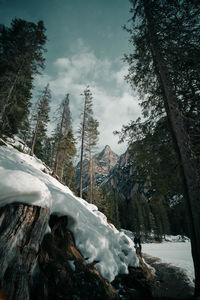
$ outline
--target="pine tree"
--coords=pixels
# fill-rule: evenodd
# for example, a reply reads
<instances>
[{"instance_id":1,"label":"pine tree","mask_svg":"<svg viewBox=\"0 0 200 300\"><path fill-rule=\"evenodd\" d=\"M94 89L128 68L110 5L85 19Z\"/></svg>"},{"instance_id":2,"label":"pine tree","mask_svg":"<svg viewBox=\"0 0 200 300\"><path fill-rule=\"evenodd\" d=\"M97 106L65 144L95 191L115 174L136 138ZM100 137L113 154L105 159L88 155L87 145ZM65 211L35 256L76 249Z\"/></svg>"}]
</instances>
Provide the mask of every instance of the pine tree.
<instances>
[{"instance_id":1,"label":"pine tree","mask_svg":"<svg viewBox=\"0 0 200 300\"><path fill-rule=\"evenodd\" d=\"M0 63L1 67L0 74L1 79L0 82L0 133L4 133L10 135L17 133L22 123L27 117L29 112L31 95L31 91L33 84L34 75L39 73L39 69L44 68L44 61L43 52L45 51L44 46L46 41L45 28L42 21L40 21L36 24L20 19L14 19L11 24L11 28L6 28L5 26L1 26L0 31Z\"/></svg>"},{"instance_id":2,"label":"pine tree","mask_svg":"<svg viewBox=\"0 0 200 300\"><path fill-rule=\"evenodd\" d=\"M172 203L168 212L169 216L170 226L170 230L171 234L176 235L180 234L189 237L189 231L188 224L185 219L185 209L183 201L180 200L182 199L178 199L178 202L176 199L175 203Z\"/></svg>"},{"instance_id":3,"label":"pine tree","mask_svg":"<svg viewBox=\"0 0 200 300\"><path fill-rule=\"evenodd\" d=\"M54 153L55 157L54 166L54 170L53 172L54 176L58 176L62 182L71 187L73 186L74 192L75 190L74 184L75 178L75 169L73 165L73 159L76 153L75 143L75 139L72 131L71 118L71 114L69 106L69 94L67 94L65 98L62 102L60 108L60 114L54 137Z\"/></svg>"},{"instance_id":4,"label":"pine tree","mask_svg":"<svg viewBox=\"0 0 200 300\"><path fill-rule=\"evenodd\" d=\"M42 159L43 161L48 167L52 168L53 166L53 162L54 148L53 141L52 137L45 136L47 137L44 138L43 145L43 157Z\"/></svg>"},{"instance_id":5,"label":"pine tree","mask_svg":"<svg viewBox=\"0 0 200 300\"><path fill-rule=\"evenodd\" d=\"M83 117L81 124L80 134L81 138L81 148L80 163L80 167L79 188L79 194L81 198L82 196L82 189L83 163L83 159L85 151L88 151L89 155L90 169L90 201L91 203L93 201L92 197L93 181L93 177L92 156L92 151L97 142L97 138L99 133L97 129L99 124L98 123L93 117L93 110L92 105L93 107L92 98L92 94L88 86L84 91L82 95L84 98L84 106L82 115Z\"/></svg>"},{"instance_id":6,"label":"pine tree","mask_svg":"<svg viewBox=\"0 0 200 300\"><path fill-rule=\"evenodd\" d=\"M169 221L167 213L162 201L160 199L158 200L151 201L150 206L152 215L153 215L154 222L153 226L155 226L152 228L154 232L156 240L162 240L163 235L169 234Z\"/></svg>"},{"instance_id":7,"label":"pine tree","mask_svg":"<svg viewBox=\"0 0 200 300\"><path fill-rule=\"evenodd\" d=\"M72 155L68 161L67 159L64 166L62 182L70 188L75 194L77 193L76 188L75 168L73 162L73 158Z\"/></svg>"},{"instance_id":8,"label":"pine tree","mask_svg":"<svg viewBox=\"0 0 200 300\"><path fill-rule=\"evenodd\" d=\"M199 136L198 129L194 128L199 125L200 114L198 96L199 95L197 82L199 82L199 57L200 51L199 40L200 36L199 5L197 1L142 1L131 1L133 8L132 28L127 29L131 36L131 40L134 44L134 53L125 57L130 65L128 79L132 85L136 85L141 95L147 95L142 102L143 112L145 117L149 117L146 123L146 130L152 133L156 125L157 120L163 117L167 117L168 122L175 149L180 165L180 171L190 224L191 240L196 282L195 287L195 295L200 296L200 226L199 228L200 212L199 198L200 192L200 184L197 154L199 155L199 145L194 137L194 133Z\"/></svg>"},{"instance_id":9,"label":"pine tree","mask_svg":"<svg viewBox=\"0 0 200 300\"><path fill-rule=\"evenodd\" d=\"M120 221L119 207L119 203L121 199L118 193L110 188L111 187L104 185L101 190L97 189L96 190L98 197L95 197L94 195L95 203L93 204L97 205L98 209L104 214L106 215L108 222L112 223L114 225L118 228L122 227L121 226Z\"/></svg>"},{"instance_id":10,"label":"pine tree","mask_svg":"<svg viewBox=\"0 0 200 300\"><path fill-rule=\"evenodd\" d=\"M71 118L69 106L69 94L67 94L65 98L61 104L60 111L61 111L59 119L60 119L57 125L56 131L55 134L55 150L56 154L54 168L54 176L56 176L57 175L58 163L62 164L62 162L64 155L64 151L65 147L61 144L65 143L65 140L68 133L71 129Z\"/></svg>"},{"instance_id":11,"label":"pine tree","mask_svg":"<svg viewBox=\"0 0 200 300\"><path fill-rule=\"evenodd\" d=\"M37 114L35 117L36 120L36 124L34 130L32 143L30 155L32 155L35 153L38 157L42 159L43 157L43 152L42 154L43 148L43 142L45 141L47 129L47 125L49 121L49 116L50 108L49 104L51 97L51 92L49 87L49 83L47 85L42 92L39 101L38 107Z\"/></svg>"},{"instance_id":12,"label":"pine tree","mask_svg":"<svg viewBox=\"0 0 200 300\"><path fill-rule=\"evenodd\" d=\"M86 128L86 151L88 152L89 160L89 173L90 181L89 198L89 202L92 203L93 203L94 199L94 194L93 196L94 188L94 180L93 161L93 151L95 146L96 146L98 139L99 132L98 131L99 122L93 118L92 115L92 113L88 119L88 120Z\"/></svg>"}]
</instances>

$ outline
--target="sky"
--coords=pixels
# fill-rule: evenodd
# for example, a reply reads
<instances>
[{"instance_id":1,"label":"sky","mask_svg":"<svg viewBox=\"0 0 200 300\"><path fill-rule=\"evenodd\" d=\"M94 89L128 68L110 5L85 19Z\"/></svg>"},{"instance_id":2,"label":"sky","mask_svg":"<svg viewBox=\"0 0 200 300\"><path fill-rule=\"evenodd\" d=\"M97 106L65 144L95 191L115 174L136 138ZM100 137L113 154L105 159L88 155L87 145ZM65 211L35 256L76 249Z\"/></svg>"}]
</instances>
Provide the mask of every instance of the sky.
<instances>
[{"instance_id":1,"label":"sky","mask_svg":"<svg viewBox=\"0 0 200 300\"><path fill-rule=\"evenodd\" d=\"M35 79L35 89L33 93L35 102L39 91L43 89L48 82L52 91L51 110L51 114L54 115L57 108L67 93L70 93L70 106L72 117L75 136L81 120L80 116L83 105L83 98L81 94L88 85L93 95L94 112L94 116L99 122L99 129L100 133L97 151L101 151L106 145L110 145L113 151L119 154L123 153L127 148L127 144L118 144L118 137L113 135L113 130L120 130L123 124L127 124L131 120L135 120L140 114L140 109L138 105L138 97L136 92L125 82L124 77L128 72L128 66L122 61L123 55L131 52L131 46L128 41L129 37L127 33L121 27L127 23L131 16L129 12L130 5L129 0L37 0L32 1L28 0L0 0L0 22L8 26L13 18L17 17L29 21L36 22L42 19L47 30L46 32L48 40L46 46L47 52L45 53L46 61L46 66L42 74Z\"/></svg>"}]
</instances>

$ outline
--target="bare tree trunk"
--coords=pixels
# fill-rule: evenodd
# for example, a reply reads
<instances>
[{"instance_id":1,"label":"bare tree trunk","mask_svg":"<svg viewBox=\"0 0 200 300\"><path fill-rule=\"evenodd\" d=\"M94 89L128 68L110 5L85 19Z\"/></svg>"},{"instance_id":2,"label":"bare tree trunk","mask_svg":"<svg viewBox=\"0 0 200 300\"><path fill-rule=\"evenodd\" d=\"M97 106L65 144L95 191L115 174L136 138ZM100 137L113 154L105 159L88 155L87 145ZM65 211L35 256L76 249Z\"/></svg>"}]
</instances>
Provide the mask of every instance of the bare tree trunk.
<instances>
[{"instance_id":1,"label":"bare tree trunk","mask_svg":"<svg viewBox=\"0 0 200 300\"><path fill-rule=\"evenodd\" d=\"M0 209L0 281L0 285L5 299L10 300L29 300L30 298L29 286L31 273L35 265L40 245L45 233L49 218L49 209L36 206L29 206L17 203L17 204L8 205Z\"/></svg>"},{"instance_id":2,"label":"bare tree trunk","mask_svg":"<svg viewBox=\"0 0 200 300\"><path fill-rule=\"evenodd\" d=\"M60 147L62 136L62 131L64 123L65 111L66 107L64 106L63 110L62 115L60 126L59 133L58 142L56 154L56 157L54 166L53 175L56 176L57 174L58 165L59 161Z\"/></svg>"},{"instance_id":3,"label":"bare tree trunk","mask_svg":"<svg viewBox=\"0 0 200 300\"><path fill-rule=\"evenodd\" d=\"M53 176L55 176L56 178L57 174L58 166L59 156L59 152L57 148L55 161L54 165ZM59 148L59 144L58 142L58 146Z\"/></svg>"},{"instance_id":4,"label":"bare tree trunk","mask_svg":"<svg viewBox=\"0 0 200 300\"><path fill-rule=\"evenodd\" d=\"M195 296L200 296L200 179L197 160L193 151L189 135L187 133L184 126L183 117L178 107L178 101L167 67L166 63L163 59L160 54L159 40L157 39L151 14L151 11L149 7L149 1L143 0L146 15L149 26L149 36L155 63L157 66L158 73L165 97L164 98L164 102L169 122L170 123L175 144L179 157L181 168L181 174L185 196L187 204L190 224L192 252L195 272Z\"/></svg>"},{"instance_id":5,"label":"bare tree trunk","mask_svg":"<svg viewBox=\"0 0 200 300\"><path fill-rule=\"evenodd\" d=\"M24 138L24 144L22 150L24 153L25 149L27 140L30 132L28 131L27 131Z\"/></svg>"},{"instance_id":6,"label":"bare tree trunk","mask_svg":"<svg viewBox=\"0 0 200 300\"><path fill-rule=\"evenodd\" d=\"M89 168L90 184L90 193L89 195L90 203L93 203L93 162L92 153L91 138L89 141Z\"/></svg>"},{"instance_id":7,"label":"bare tree trunk","mask_svg":"<svg viewBox=\"0 0 200 300\"><path fill-rule=\"evenodd\" d=\"M27 140L28 137L30 133L30 128L29 126L29 128L26 132L24 139L24 145L22 151L24 152ZM32 122L34 117L34 112L36 109L36 105L38 104L36 101L36 103L33 110L32 111L31 117L30 119L30 127L31 125Z\"/></svg>"},{"instance_id":8,"label":"bare tree trunk","mask_svg":"<svg viewBox=\"0 0 200 300\"><path fill-rule=\"evenodd\" d=\"M30 153L31 157L34 153L34 150L37 138L38 129L40 120L40 114L38 113L37 121L35 129L34 134L32 145Z\"/></svg>"},{"instance_id":9,"label":"bare tree trunk","mask_svg":"<svg viewBox=\"0 0 200 300\"><path fill-rule=\"evenodd\" d=\"M63 151L62 160L60 171L60 177L62 183L64 172L65 160L66 150L68 149L64 149Z\"/></svg>"},{"instance_id":10,"label":"bare tree trunk","mask_svg":"<svg viewBox=\"0 0 200 300\"><path fill-rule=\"evenodd\" d=\"M83 157L84 147L85 131L86 114L86 97L85 99L84 106L83 119L82 128L81 145L81 149L80 166L80 173L79 177L80 175L79 184L79 195L81 199L82 197L82 178L83 162Z\"/></svg>"}]
</instances>

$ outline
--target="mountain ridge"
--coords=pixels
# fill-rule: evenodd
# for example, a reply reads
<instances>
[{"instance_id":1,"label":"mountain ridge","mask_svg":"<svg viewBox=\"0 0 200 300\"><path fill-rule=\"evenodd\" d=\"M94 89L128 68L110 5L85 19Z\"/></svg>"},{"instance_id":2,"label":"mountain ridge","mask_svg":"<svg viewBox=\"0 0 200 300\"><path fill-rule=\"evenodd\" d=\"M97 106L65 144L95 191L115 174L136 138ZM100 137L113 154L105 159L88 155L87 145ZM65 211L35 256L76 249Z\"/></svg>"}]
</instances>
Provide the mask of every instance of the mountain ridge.
<instances>
[{"instance_id":1,"label":"mountain ridge","mask_svg":"<svg viewBox=\"0 0 200 300\"><path fill-rule=\"evenodd\" d=\"M98 187L99 186L100 186L106 178L108 178L109 174L112 169L117 163L119 159L120 156L115 153L111 148L109 145L106 145L102 151L93 155L93 170L95 181ZM86 159L83 162L83 188L86 188L89 184L89 161L90 160ZM79 162L76 167L76 178L77 184L79 183L80 167L80 162Z\"/></svg>"}]
</instances>

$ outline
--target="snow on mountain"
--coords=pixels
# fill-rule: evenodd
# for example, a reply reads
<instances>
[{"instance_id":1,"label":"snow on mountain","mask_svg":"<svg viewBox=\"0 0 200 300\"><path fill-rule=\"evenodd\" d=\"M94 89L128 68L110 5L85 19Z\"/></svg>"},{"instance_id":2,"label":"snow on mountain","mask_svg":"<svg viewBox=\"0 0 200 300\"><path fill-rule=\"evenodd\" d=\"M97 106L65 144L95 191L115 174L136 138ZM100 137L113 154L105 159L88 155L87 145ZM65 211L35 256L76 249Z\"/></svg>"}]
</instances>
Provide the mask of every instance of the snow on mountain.
<instances>
[{"instance_id":1,"label":"snow on mountain","mask_svg":"<svg viewBox=\"0 0 200 300\"><path fill-rule=\"evenodd\" d=\"M88 263L95 261L99 262L95 266L100 271L101 275L109 281L114 280L115 276L120 273L128 273L128 266L138 266L138 260L135 253L133 241L124 233L117 230L112 224L108 224L105 216L99 211L95 205L90 204L84 200L75 196L69 188L63 185L50 175L43 172L47 172L46 168L40 160L27 154L20 152L8 144L0 147L0 204L1 207L12 202L20 202L50 208L52 214L57 214L58 216L67 215L69 220L69 229L73 232L77 247L86 259Z\"/></svg>"}]
</instances>

